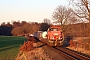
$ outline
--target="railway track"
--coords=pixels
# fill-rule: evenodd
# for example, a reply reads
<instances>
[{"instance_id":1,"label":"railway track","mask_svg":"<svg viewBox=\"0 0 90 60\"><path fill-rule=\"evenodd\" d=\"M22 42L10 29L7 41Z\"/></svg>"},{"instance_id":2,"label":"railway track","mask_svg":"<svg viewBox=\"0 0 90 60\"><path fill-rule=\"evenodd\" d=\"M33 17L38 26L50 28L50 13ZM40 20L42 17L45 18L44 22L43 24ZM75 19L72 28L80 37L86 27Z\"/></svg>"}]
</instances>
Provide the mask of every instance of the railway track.
<instances>
[{"instance_id":1,"label":"railway track","mask_svg":"<svg viewBox=\"0 0 90 60\"><path fill-rule=\"evenodd\" d=\"M81 54L77 52L66 48L58 47L52 47L55 48L57 50L58 50L59 53L63 55L61 56L65 56L64 57L68 59L66 60L90 60L90 56L87 56L83 54Z\"/></svg>"},{"instance_id":2,"label":"railway track","mask_svg":"<svg viewBox=\"0 0 90 60\"><path fill-rule=\"evenodd\" d=\"M71 50L67 48L61 47L52 47L57 50L56 51L66 58L68 60L90 60L90 56L88 56L84 54L80 53L76 51ZM46 46L44 45L48 45L42 41L43 42L39 41L43 44L37 47L39 48L40 47Z\"/></svg>"},{"instance_id":3,"label":"railway track","mask_svg":"<svg viewBox=\"0 0 90 60\"><path fill-rule=\"evenodd\" d=\"M60 54L65 57L67 60L90 60L90 56L80 53L76 51L74 51L67 48L64 48L64 47L52 47L53 48ZM47 44L42 44L36 48L43 47L43 46L47 46ZM42 42L40 42L41 44ZM48 46L49 47L49 46ZM51 48L51 47L50 47Z\"/></svg>"}]
</instances>

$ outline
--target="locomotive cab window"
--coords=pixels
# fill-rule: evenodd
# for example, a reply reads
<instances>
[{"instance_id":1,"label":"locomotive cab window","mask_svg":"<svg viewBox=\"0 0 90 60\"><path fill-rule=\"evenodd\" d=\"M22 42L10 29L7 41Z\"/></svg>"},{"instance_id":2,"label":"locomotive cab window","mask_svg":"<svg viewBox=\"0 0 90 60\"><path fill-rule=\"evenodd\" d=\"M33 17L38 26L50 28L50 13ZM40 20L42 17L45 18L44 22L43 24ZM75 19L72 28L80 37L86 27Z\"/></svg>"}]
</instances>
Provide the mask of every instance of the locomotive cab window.
<instances>
[{"instance_id":1,"label":"locomotive cab window","mask_svg":"<svg viewBox=\"0 0 90 60\"><path fill-rule=\"evenodd\" d=\"M50 31L58 31L58 28L50 28L49 32Z\"/></svg>"}]
</instances>

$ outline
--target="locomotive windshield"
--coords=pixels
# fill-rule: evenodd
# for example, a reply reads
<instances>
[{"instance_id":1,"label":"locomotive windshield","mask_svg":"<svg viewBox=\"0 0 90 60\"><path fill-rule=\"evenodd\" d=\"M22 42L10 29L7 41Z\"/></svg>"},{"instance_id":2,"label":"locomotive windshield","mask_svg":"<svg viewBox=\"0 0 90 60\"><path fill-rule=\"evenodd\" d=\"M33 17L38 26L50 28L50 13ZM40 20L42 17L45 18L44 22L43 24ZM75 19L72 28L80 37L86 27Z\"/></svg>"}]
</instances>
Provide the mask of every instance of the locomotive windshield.
<instances>
[{"instance_id":1,"label":"locomotive windshield","mask_svg":"<svg viewBox=\"0 0 90 60\"><path fill-rule=\"evenodd\" d=\"M58 28L50 28L49 31L58 31Z\"/></svg>"}]
</instances>

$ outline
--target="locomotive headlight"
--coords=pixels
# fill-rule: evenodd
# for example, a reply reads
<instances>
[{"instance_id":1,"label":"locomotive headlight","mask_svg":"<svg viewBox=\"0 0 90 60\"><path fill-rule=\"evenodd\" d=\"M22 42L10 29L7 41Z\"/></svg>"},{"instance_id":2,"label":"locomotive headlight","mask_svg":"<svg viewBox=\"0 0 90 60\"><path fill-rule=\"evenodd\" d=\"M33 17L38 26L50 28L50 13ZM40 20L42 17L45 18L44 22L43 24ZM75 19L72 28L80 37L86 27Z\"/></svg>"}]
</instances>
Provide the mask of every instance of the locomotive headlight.
<instances>
[{"instance_id":1,"label":"locomotive headlight","mask_svg":"<svg viewBox=\"0 0 90 60\"><path fill-rule=\"evenodd\" d=\"M54 38L55 37L51 38L54 39Z\"/></svg>"},{"instance_id":2,"label":"locomotive headlight","mask_svg":"<svg viewBox=\"0 0 90 60\"><path fill-rule=\"evenodd\" d=\"M54 35L58 35L58 33L54 33Z\"/></svg>"},{"instance_id":3,"label":"locomotive headlight","mask_svg":"<svg viewBox=\"0 0 90 60\"><path fill-rule=\"evenodd\" d=\"M49 38L52 39L54 39L54 37Z\"/></svg>"},{"instance_id":4,"label":"locomotive headlight","mask_svg":"<svg viewBox=\"0 0 90 60\"><path fill-rule=\"evenodd\" d=\"M62 39L61 37L60 39Z\"/></svg>"},{"instance_id":5,"label":"locomotive headlight","mask_svg":"<svg viewBox=\"0 0 90 60\"><path fill-rule=\"evenodd\" d=\"M58 39L61 40L63 39L59 37Z\"/></svg>"},{"instance_id":6,"label":"locomotive headlight","mask_svg":"<svg viewBox=\"0 0 90 60\"><path fill-rule=\"evenodd\" d=\"M53 38L54 40L54 37Z\"/></svg>"},{"instance_id":7,"label":"locomotive headlight","mask_svg":"<svg viewBox=\"0 0 90 60\"><path fill-rule=\"evenodd\" d=\"M59 39L61 39L60 36Z\"/></svg>"}]
</instances>

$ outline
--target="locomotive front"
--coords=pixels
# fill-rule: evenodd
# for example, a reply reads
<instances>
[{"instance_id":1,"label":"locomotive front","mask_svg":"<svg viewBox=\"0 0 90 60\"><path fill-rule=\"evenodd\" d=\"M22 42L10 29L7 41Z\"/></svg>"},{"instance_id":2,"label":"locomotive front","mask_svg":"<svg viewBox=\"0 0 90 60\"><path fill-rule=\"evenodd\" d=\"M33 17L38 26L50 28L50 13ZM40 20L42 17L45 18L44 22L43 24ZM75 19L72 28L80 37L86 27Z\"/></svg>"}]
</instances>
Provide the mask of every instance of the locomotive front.
<instances>
[{"instance_id":1,"label":"locomotive front","mask_svg":"<svg viewBox=\"0 0 90 60\"><path fill-rule=\"evenodd\" d=\"M47 38L50 46L62 46L63 45L64 37L64 36L60 27L52 26L54 27L50 27L47 32Z\"/></svg>"}]
</instances>

